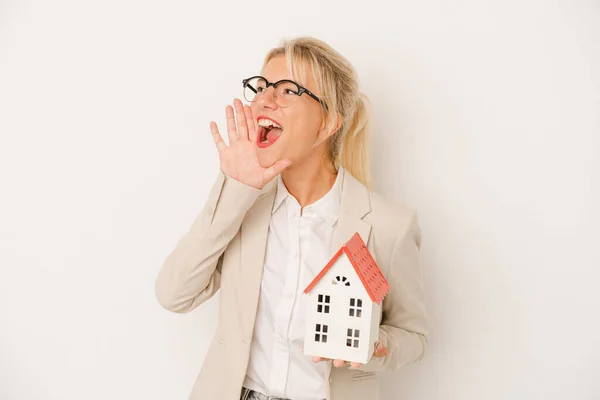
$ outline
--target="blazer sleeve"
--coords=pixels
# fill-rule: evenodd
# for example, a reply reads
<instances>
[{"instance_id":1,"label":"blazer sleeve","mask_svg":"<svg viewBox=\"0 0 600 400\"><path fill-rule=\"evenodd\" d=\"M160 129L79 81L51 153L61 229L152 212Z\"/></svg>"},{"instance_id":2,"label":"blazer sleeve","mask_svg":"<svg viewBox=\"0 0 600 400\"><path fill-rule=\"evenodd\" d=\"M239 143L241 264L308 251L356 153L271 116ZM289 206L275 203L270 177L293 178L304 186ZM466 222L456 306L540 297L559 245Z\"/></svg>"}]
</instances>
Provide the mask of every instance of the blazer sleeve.
<instances>
[{"instance_id":1,"label":"blazer sleeve","mask_svg":"<svg viewBox=\"0 0 600 400\"><path fill-rule=\"evenodd\" d=\"M424 355L427 344L428 326L426 308L426 302L422 276L422 268L419 255L421 243L421 233L414 211L410 219L408 229L400 233L392 252L389 272L386 278L390 286L390 290L384 299L382 310L382 319L379 330L379 341L389 349L387 355L379 358L372 357L368 363L362 365L359 369L373 372L397 369L407 364L419 361Z\"/></svg>"},{"instance_id":2,"label":"blazer sleeve","mask_svg":"<svg viewBox=\"0 0 600 400\"><path fill-rule=\"evenodd\" d=\"M220 172L218 177L211 190L206 204L187 232L180 239L173 250L165 260L155 282L155 290L158 301L165 309L178 313L189 312L210 298L220 287L220 265L224 251L239 230L246 213L257 199L261 191L237 181Z\"/></svg>"}]
</instances>

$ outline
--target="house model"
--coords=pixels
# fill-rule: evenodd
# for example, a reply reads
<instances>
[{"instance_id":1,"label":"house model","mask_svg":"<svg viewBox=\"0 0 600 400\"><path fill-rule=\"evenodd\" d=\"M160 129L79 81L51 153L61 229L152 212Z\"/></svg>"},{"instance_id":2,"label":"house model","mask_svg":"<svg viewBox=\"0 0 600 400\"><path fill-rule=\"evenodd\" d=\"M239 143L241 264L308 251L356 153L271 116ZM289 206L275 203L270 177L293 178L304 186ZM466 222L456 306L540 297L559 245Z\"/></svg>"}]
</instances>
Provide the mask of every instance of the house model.
<instances>
[{"instance_id":1,"label":"house model","mask_svg":"<svg viewBox=\"0 0 600 400\"><path fill-rule=\"evenodd\" d=\"M304 354L333 359L340 359L351 362L367 363L373 354L375 343L378 339L381 306L383 298L389 292L389 285L380 270L359 234L355 233L337 252L329 262L307 287L304 291L310 298L307 308Z\"/></svg>"}]
</instances>

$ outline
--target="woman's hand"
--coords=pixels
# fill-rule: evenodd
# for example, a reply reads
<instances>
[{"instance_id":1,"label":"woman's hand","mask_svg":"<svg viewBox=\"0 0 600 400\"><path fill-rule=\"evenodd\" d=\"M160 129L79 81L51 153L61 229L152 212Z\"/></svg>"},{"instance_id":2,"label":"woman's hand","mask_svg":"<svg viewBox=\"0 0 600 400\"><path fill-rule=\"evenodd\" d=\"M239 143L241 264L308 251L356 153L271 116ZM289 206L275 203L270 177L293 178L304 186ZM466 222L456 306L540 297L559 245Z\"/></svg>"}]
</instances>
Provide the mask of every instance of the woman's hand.
<instances>
[{"instance_id":1,"label":"woman's hand","mask_svg":"<svg viewBox=\"0 0 600 400\"><path fill-rule=\"evenodd\" d=\"M386 356L388 352L387 348L380 342L375 342L374 348L373 357L380 358ZM348 363L346 360L337 359L332 362L335 367L341 367ZM313 363L323 361L328 359L316 356L313 356L312 359ZM350 367L355 369L360 368L361 363L355 362L350 362Z\"/></svg>"},{"instance_id":2,"label":"woman's hand","mask_svg":"<svg viewBox=\"0 0 600 400\"><path fill-rule=\"evenodd\" d=\"M256 154L257 126L250 107L242 104L239 99L234 99L235 117L233 109L229 104L226 108L227 129L229 140L229 147L225 144L214 121L210 121L210 127L213 138L219 152L220 166L223 173L235 180L258 189L262 188L282 171L291 164L291 160L281 160L266 168L261 167ZM237 129L236 121L237 116Z\"/></svg>"}]
</instances>

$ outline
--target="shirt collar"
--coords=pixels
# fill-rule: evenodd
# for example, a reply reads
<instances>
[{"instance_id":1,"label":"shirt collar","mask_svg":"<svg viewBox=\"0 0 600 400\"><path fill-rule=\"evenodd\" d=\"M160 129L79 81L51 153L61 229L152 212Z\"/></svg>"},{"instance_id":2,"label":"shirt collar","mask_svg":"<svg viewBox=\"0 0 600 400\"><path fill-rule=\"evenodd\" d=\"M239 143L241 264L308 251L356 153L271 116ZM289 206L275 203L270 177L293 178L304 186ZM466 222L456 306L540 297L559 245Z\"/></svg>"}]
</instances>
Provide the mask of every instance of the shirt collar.
<instances>
[{"instance_id":1,"label":"shirt collar","mask_svg":"<svg viewBox=\"0 0 600 400\"><path fill-rule=\"evenodd\" d=\"M330 225L334 225L338 218L341 204L342 188L344 170L340 165L336 179L331 189L321 198L315 202L305 207L304 212L313 213L327 221ZM277 176L277 191L272 210L274 214L285 200L288 199L298 204L297 200L290 194L282 180L281 175Z\"/></svg>"}]
</instances>

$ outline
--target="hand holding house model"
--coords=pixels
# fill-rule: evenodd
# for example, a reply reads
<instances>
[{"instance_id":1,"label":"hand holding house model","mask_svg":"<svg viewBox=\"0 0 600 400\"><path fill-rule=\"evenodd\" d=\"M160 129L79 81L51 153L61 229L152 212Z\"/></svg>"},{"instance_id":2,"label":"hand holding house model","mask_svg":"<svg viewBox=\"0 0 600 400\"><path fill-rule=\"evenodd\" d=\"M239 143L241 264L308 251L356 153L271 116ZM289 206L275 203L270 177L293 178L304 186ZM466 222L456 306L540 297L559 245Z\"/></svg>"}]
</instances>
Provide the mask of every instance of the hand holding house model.
<instances>
[{"instance_id":1,"label":"hand holding house model","mask_svg":"<svg viewBox=\"0 0 600 400\"><path fill-rule=\"evenodd\" d=\"M311 297L307 309L304 354L326 358L344 360L350 362L367 363L373 354L374 345L378 338L382 301L389 290L389 285L359 234L355 233L350 240L343 245L329 262L303 292Z\"/></svg>"}]
</instances>

